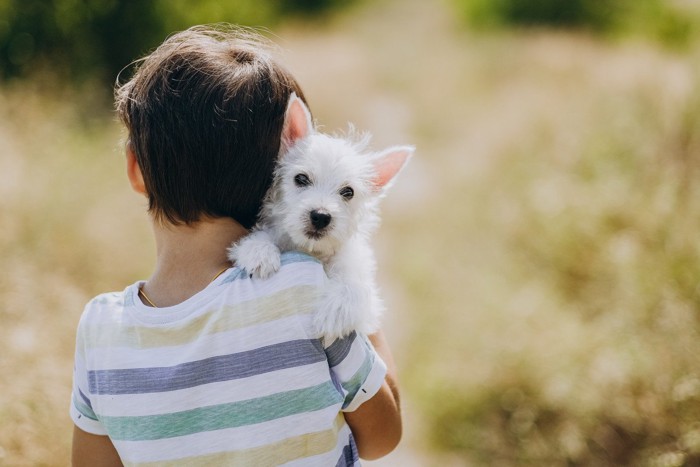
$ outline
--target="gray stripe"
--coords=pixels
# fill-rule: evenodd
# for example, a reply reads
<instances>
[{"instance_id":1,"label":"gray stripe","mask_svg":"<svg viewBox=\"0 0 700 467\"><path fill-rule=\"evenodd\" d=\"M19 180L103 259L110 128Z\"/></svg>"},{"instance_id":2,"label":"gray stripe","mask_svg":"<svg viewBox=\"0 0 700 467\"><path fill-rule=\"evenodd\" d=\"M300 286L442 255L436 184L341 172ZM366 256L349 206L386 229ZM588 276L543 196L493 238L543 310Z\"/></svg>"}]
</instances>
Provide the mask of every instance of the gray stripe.
<instances>
[{"instance_id":1,"label":"gray stripe","mask_svg":"<svg viewBox=\"0 0 700 467\"><path fill-rule=\"evenodd\" d=\"M88 372L89 389L91 394L109 394L113 395L164 392L188 388L215 382L221 382L253 376L273 371L316 363L326 360L320 340L296 340L259 348L254 350L209 358L168 367L141 368L106 370L96 370Z\"/></svg>"},{"instance_id":2,"label":"gray stripe","mask_svg":"<svg viewBox=\"0 0 700 467\"><path fill-rule=\"evenodd\" d=\"M346 358L350 351L353 343L357 335L354 330L351 334L344 338L335 340L325 351L328 359L329 365L331 368L339 364Z\"/></svg>"}]
</instances>

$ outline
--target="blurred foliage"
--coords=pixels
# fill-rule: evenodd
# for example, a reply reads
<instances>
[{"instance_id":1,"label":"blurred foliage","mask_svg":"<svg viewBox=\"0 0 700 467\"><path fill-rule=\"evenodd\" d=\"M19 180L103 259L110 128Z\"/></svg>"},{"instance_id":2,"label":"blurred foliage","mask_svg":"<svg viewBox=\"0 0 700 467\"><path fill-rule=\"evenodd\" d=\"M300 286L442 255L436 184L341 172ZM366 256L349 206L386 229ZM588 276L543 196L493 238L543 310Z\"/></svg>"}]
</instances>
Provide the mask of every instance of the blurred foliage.
<instances>
[{"instance_id":1,"label":"blurred foliage","mask_svg":"<svg viewBox=\"0 0 700 467\"><path fill-rule=\"evenodd\" d=\"M123 67L155 47L171 33L193 25L224 22L249 26L269 26L288 16L315 16L349 3L338 0L240 0L225 2L214 0L187 1L182 0L0 0L0 78L23 77L49 72L55 75L81 80L92 76L111 81Z\"/></svg>"},{"instance_id":2,"label":"blurred foliage","mask_svg":"<svg viewBox=\"0 0 700 467\"><path fill-rule=\"evenodd\" d=\"M510 26L531 27L579 28L601 33L615 34L638 33L653 37L666 44L675 46L688 44L693 32L693 27L697 22L697 11L672 0L534 0L454 0L472 26L479 28L505 27Z\"/></svg>"},{"instance_id":3,"label":"blurred foliage","mask_svg":"<svg viewBox=\"0 0 700 467\"><path fill-rule=\"evenodd\" d=\"M589 26L597 29L609 27L615 15L620 13L629 1L584 0L458 0L472 22L477 25L545 25L566 27L567 26Z\"/></svg>"},{"instance_id":4,"label":"blurred foliage","mask_svg":"<svg viewBox=\"0 0 700 467\"><path fill-rule=\"evenodd\" d=\"M510 277L510 294L517 297L511 319L523 335L523 342L505 340L488 360L493 369L484 376L466 376L458 382L420 383L425 389L424 399L442 403L426 407L432 444L481 465L571 465L600 466L637 465L667 466L700 465L700 285L700 250L696 236L700 228L700 94L697 84L694 92L673 104L672 113L661 112L659 97L652 89L632 90L628 96L597 104L595 121L588 124L582 144L564 155L551 147L558 129L542 127L529 141L509 150L483 178L491 183L464 197L480 199L480 208L497 211L507 206L507 217L496 216L481 228L503 234L500 247L507 258L503 275ZM504 311L492 310L491 320L481 323L479 333L499 322ZM434 361L414 370L423 378ZM511 325L502 323L504 335Z\"/></svg>"}]
</instances>

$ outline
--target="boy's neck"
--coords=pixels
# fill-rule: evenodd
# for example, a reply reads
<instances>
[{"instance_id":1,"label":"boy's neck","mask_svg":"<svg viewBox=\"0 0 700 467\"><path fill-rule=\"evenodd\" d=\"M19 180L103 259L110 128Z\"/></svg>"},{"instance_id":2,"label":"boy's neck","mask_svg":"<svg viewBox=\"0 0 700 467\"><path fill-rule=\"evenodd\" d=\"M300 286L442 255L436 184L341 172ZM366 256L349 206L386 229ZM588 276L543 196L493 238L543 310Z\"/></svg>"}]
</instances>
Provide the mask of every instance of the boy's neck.
<instances>
[{"instance_id":1,"label":"boy's neck","mask_svg":"<svg viewBox=\"0 0 700 467\"><path fill-rule=\"evenodd\" d=\"M153 223L157 254L154 272L143 287L144 291L156 306L163 307L175 305L184 301L203 289L225 268L231 266L227 256L227 248L249 232L231 218L206 219L190 226L184 225L176 226L155 221Z\"/></svg>"}]
</instances>

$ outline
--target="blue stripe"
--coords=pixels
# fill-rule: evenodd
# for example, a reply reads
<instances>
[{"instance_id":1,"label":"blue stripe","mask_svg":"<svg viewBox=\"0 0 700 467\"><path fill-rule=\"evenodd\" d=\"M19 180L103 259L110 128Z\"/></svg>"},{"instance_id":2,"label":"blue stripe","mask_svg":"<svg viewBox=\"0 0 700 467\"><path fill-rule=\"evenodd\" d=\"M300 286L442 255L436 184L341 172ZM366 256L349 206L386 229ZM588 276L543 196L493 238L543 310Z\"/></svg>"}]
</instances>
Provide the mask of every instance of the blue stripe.
<instances>
[{"instance_id":1,"label":"blue stripe","mask_svg":"<svg viewBox=\"0 0 700 467\"><path fill-rule=\"evenodd\" d=\"M94 410L89 399L78 387L79 395L85 404L92 410Z\"/></svg>"},{"instance_id":2,"label":"blue stripe","mask_svg":"<svg viewBox=\"0 0 700 467\"><path fill-rule=\"evenodd\" d=\"M209 358L168 367L161 367L88 371L89 390L91 394L107 394L114 395L165 392L193 387L210 383L240 379L278 370L312 364L326 360L320 340L313 340L296 340L259 348L254 350Z\"/></svg>"},{"instance_id":3,"label":"blue stripe","mask_svg":"<svg viewBox=\"0 0 700 467\"><path fill-rule=\"evenodd\" d=\"M229 283L238 280L245 279L249 279L249 274L245 270L236 267L222 280L221 285Z\"/></svg>"},{"instance_id":4,"label":"blue stripe","mask_svg":"<svg viewBox=\"0 0 700 467\"><path fill-rule=\"evenodd\" d=\"M344 360L350 352L353 343L358 334L354 330L351 334L344 338L335 340L325 351L328 359L329 367L333 367L336 366Z\"/></svg>"},{"instance_id":5,"label":"blue stripe","mask_svg":"<svg viewBox=\"0 0 700 467\"><path fill-rule=\"evenodd\" d=\"M294 263L313 262L320 264L320 260L308 254L302 252L296 251L288 251L281 254L281 266Z\"/></svg>"},{"instance_id":6,"label":"blue stripe","mask_svg":"<svg viewBox=\"0 0 700 467\"><path fill-rule=\"evenodd\" d=\"M123 292L110 292L108 293L104 293L93 298L90 303L99 304L106 304L116 306L122 306L126 305L125 301L127 297L125 297Z\"/></svg>"},{"instance_id":7,"label":"blue stripe","mask_svg":"<svg viewBox=\"0 0 700 467\"><path fill-rule=\"evenodd\" d=\"M349 441L348 445L344 446L343 451L341 455L336 464L336 467L352 467L356 465L359 460L359 454L352 434L350 434Z\"/></svg>"},{"instance_id":8,"label":"blue stripe","mask_svg":"<svg viewBox=\"0 0 700 467\"><path fill-rule=\"evenodd\" d=\"M132 306L135 304L134 299L134 291L130 289L129 293L125 293L124 296L123 300L124 302L124 306ZM136 294L139 288L136 288Z\"/></svg>"},{"instance_id":9,"label":"blue stripe","mask_svg":"<svg viewBox=\"0 0 700 467\"><path fill-rule=\"evenodd\" d=\"M359 453L354 438L354 436L350 432L349 439L349 445L350 457L352 464L353 465L354 465L360 461Z\"/></svg>"}]
</instances>

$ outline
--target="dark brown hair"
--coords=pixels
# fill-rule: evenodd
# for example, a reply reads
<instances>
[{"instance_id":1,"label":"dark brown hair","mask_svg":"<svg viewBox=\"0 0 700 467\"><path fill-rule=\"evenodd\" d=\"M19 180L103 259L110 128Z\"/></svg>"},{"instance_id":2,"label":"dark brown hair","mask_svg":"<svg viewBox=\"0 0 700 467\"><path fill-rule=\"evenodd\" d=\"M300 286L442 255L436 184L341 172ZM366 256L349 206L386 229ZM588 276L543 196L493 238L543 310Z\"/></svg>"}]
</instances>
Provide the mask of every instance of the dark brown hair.
<instances>
[{"instance_id":1,"label":"dark brown hair","mask_svg":"<svg viewBox=\"0 0 700 467\"><path fill-rule=\"evenodd\" d=\"M166 220L174 224L193 223L204 217L231 217L248 229L254 224L269 185L280 147L280 138L286 107L291 93L296 92L303 100L303 93L292 75L273 60L267 42L250 31L232 28L195 27L170 37L152 53L143 59L131 79L115 89L116 110L128 131L129 143L134 151L143 176L149 200L149 210L158 220Z\"/></svg>"}]
</instances>

